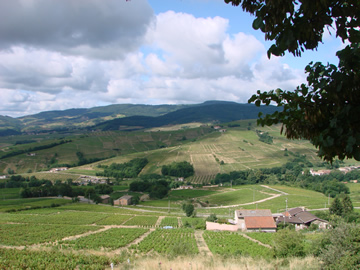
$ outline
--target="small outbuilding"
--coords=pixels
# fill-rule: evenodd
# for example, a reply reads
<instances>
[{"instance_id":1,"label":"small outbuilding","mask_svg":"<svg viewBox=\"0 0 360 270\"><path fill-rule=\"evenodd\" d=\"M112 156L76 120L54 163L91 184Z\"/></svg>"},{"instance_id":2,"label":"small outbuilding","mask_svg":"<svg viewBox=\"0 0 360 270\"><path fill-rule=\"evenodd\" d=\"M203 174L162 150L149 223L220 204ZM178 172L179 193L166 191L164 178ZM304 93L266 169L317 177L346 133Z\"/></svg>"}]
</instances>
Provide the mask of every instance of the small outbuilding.
<instances>
[{"instance_id":1,"label":"small outbuilding","mask_svg":"<svg viewBox=\"0 0 360 270\"><path fill-rule=\"evenodd\" d=\"M123 205L121 206L131 205L132 199L133 196L129 195L125 195L123 196L118 199L114 201L114 205Z\"/></svg>"}]
</instances>

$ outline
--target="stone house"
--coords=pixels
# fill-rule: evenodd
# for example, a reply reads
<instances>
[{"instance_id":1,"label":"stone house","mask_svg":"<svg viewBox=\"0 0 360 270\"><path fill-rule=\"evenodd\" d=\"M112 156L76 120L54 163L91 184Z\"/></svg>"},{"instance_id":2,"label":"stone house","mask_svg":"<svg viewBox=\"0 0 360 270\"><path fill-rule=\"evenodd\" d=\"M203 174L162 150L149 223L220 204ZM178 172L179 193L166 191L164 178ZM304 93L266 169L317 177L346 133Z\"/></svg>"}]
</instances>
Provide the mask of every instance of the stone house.
<instances>
[{"instance_id":1,"label":"stone house","mask_svg":"<svg viewBox=\"0 0 360 270\"><path fill-rule=\"evenodd\" d=\"M121 206L131 205L132 197L134 196L129 195L125 195L116 200L114 200L114 205L123 205Z\"/></svg>"}]
</instances>

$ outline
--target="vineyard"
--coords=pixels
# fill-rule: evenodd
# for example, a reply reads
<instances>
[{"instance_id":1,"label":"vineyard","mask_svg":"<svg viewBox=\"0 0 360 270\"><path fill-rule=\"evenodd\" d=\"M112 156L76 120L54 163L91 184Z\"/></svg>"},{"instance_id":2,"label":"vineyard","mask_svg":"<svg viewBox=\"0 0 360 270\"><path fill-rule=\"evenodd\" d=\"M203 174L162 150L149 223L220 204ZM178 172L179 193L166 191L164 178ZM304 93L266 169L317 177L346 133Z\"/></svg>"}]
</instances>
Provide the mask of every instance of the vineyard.
<instances>
[{"instance_id":1,"label":"vineyard","mask_svg":"<svg viewBox=\"0 0 360 270\"><path fill-rule=\"evenodd\" d=\"M142 241L138 244L130 247L132 249L136 252L145 253L152 251L156 252L160 254L168 254L175 253L179 255L196 254L199 252L196 242L194 234L194 230L190 229L157 229L150 234Z\"/></svg>"},{"instance_id":2,"label":"vineyard","mask_svg":"<svg viewBox=\"0 0 360 270\"><path fill-rule=\"evenodd\" d=\"M162 219L160 225L162 227L166 226L170 226L174 228L175 228L179 227L178 220L178 218L176 217L166 217Z\"/></svg>"},{"instance_id":3,"label":"vineyard","mask_svg":"<svg viewBox=\"0 0 360 270\"><path fill-rule=\"evenodd\" d=\"M247 233L252 240L241 233L219 232L205 231L205 218L198 218L184 217L183 213L175 216L167 215L162 212L153 211L130 207L126 208L109 206L77 203L51 208L43 208L11 213L1 213L0 224L0 269L111 269L110 265L114 263L115 269L136 269L135 264L145 258L177 258L186 256L187 260L205 257L220 261L226 258L254 258L254 261L269 260L273 257L272 241L274 234L256 233ZM202 190L175 191L174 197L190 198L197 195L208 198L216 195L214 191ZM214 266L207 269L217 269L215 264ZM176 268L168 267L174 269L185 269L180 267ZM158 269L154 267L148 269Z\"/></svg>"},{"instance_id":4,"label":"vineyard","mask_svg":"<svg viewBox=\"0 0 360 270\"><path fill-rule=\"evenodd\" d=\"M63 244L67 246L76 250L82 249L107 250L112 250L117 249L126 245L130 243L143 234L148 231L147 229L133 228L111 228L111 229L98 233L79 238L75 240L70 240L62 242L59 242L59 244Z\"/></svg>"},{"instance_id":5,"label":"vineyard","mask_svg":"<svg viewBox=\"0 0 360 270\"><path fill-rule=\"evenodd\" d=\"M47 242L52 242L63 238L67 236L75 235L85 233L85 232L98 230L101 227L93 226L85 226L63 225L46 225L38 224L34 225L26 224L0 224L0 244L5 245L16 246L18 245L23 246Z\"/></svg>"},{"instance_id":6,"label":"vineyard","mask_svg":"<svg viewBox=\"0 0 360 270\"><path fill-rule=\"evenodd\" d=\"M134 269L137 262L146 258L199 258L204 257L222 261L229 259L251 258L255 261L265 260L274 262L273 239L276 234L264 233L238 233L206 231L205 216L213 214L223 218L233 217L234 210L241 208L254 208L253 200L270 199L257 203L272 209L279 209L284 203L284 196L271 198L275 195L280 194L277 190L286 192L289 206L294 204L303 205L319 203L328 198L319 193L286 186L273 186L276 190L271 190L263 186L245 185L240 187L211 189L172 190L167 199L163 200L160 207L142 205L123 207L113 207L109 205L99 205L84 203L74 203L53 207L41 208L0 214L0 269L110 269L110 263L114 264L116 269ZM223 203L228 206L235 205L229 208L196 207L198 217L185 217L180 204L185 201L207 202L211 205ZM157 266L152 269L165 269ZM171 210L167 207L171 201ZM244 206L235 206L242 202ZM212 267L206 269L216 269L216 265ZM4 200L7 204L11 200ZM185 269L168 267L174 269Z\"/></svg>"},{"instance_id":7,"label":"vineyard","mask_svg":"<svg viewBox=\"0 0 360 270\"><path fill-rule=\"evenodd\" d=\"M246 238L240 234L236 233L228 232L219 232L205 231L203 235L206 242L208 246L212 253L221 255L225 256L230 255L241 255L255 257L263 257L270 258L273 254L272 249L262 246Z\"/></svg>"},{"instance_id":8,"label":"vineyard","mask_svg":"<svg viewBox=\"0 0 360 270\"><path fill-rule=\"evenodd\" d=\"M269 234L257 232L252 232L247 234L248 236L259 241L264 244L266 244L272 246L273 246L273 238L274 234Z\"/></svg>"},{"instance_id":9,"label":"vineyard","mask_svg":"<svg viewBox=\"0 0 360 270\"><path fill-rule=\"evenodd\" d=\"M189 178L188 181L194 184L207 184L211 182L211 180L215 179L216 175L217 174L213 174L211 175L196 175Z\"/></svg>"},{"instance_id":10,"label":"vineyard","mask_svg":"<svg viewBox=\"0 0 360 270\"><path fill-rule=\"evenodd\" d=\"M125 221L124 225L130 225L144 227L150 227L155 226L156 223L158 219L158 217L152 216L134 216L134 217L130 219L126 222Z\"/></svg>"}]
</instances>

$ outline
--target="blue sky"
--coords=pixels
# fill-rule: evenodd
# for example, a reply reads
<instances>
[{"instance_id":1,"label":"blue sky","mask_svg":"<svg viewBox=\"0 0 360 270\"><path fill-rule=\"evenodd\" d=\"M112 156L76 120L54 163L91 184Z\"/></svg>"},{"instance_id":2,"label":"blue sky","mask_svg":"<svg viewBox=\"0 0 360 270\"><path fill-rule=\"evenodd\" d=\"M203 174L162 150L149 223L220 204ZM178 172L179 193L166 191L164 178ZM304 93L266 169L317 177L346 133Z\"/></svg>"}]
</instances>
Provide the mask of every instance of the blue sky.
<instances>
[{"instance_id":1,"label":"blue sky","mask_svg":"<svg viewBox=\"0 0 360 270\"><path fill-rule=\"evenodd\" d=\"M259 89L265 91L280 87L285 90L292 90L305 80L304 67L311 61L338 63L334 53L343 45L335 37L325 34L323 43L316 52L305 52L300 59L288 54L281 58L277 57L267 58L266 51L272 42L265 42L263 33L253 30L251 26L254 18L237 7L226 4L221 0L173 0L169 1L143 0L86 0L68 1L56 0L12 1L0 0L0 95L2 102L0 109L0 115L19 116L32 114L47 110L62 110L72 108L84 108L123 103L146 104L166 104L199 103L209 100L225 100L244 103Z\"/></svg>"}]
</instances>

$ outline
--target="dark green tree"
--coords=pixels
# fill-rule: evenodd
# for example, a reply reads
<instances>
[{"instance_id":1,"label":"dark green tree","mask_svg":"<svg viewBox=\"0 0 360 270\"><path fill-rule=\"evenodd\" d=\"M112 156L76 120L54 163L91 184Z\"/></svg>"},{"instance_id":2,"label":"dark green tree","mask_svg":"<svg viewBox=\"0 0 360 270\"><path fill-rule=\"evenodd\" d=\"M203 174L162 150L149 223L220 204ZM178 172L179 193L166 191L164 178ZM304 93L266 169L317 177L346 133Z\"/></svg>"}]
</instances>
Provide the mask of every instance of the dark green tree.
<instances>
[{"instance_id":1,"label":"dark green tree","mask_svg":"<svg viewBox=\"0 0 360 270\"><path fill-rule=\"evenodd\" d=\"M285 91L278 89L263 93L259 90L249 99L249 103L253 102L257 105L275 103L284 109L263 117L259 114L258 124L267 125L282 123L281 133L291 139L307 139L319 149L318 155L331 163L336 156L340 159L353 158L360 160L360 43L360 2L356 0L333 1L327 0L314 2L310 0L296 1L234 0L225 0L226 3L231 3L236 6L241 5L242 9L256 17L253 23L253 28L261 30L265 35L265 39L275 41L268 51L268 58L272 55L283 56L287 51L298 57L306 50L315 50L323 40L323 34L326 29L333 28L336 34L347 46L336 53L339 60L338 66L333 64L311 63L306 66L307 82L302 84L294 91Z\"/></svg>"},{"instance_id":2,"label":"dark green tree","mask_svg":"<svg viewBox=\"0 0 360 270\"><path fill-rule=\"evenodd\" d=\"M343 213L343 206L339 198L337 197L336 197L331 204L331 207L330 205L329 210L330 214L334 214L338 216L341 216Z\"/></svg>"},{"instance_id":3,"label":"dark green tree","mask_svg":"<svg viewBox=\"0 0 360 270\"><path fill-rule=\"evenodd\" d=\"M183 204L182 208L186 215L188 217L192 216L194 213L194 209L195 211L194 205L190 203L185 203L187 204Z\"/></svg>"},{"instance_id":4,"label":"dark green tree","mask_svg":"<svg viewBox=\"0 0 360 270\"><path fill-rule=\"evenodd\" d=\"M342 213L345 217L346 216L352 213L353 211L353 205L349 195L345 194L343 198L342 199L342 207L343 209Z\"/></svg>"}]
</instances>

